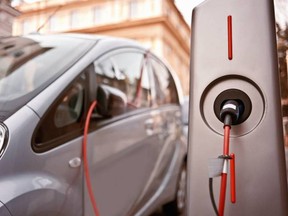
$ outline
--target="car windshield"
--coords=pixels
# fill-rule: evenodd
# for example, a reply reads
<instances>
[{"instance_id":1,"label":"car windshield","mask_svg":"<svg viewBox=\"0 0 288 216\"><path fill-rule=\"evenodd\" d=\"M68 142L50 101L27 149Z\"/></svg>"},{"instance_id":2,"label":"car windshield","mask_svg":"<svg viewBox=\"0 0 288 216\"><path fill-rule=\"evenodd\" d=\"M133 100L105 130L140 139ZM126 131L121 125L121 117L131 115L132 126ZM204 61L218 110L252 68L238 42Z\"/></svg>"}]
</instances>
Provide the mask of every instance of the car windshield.
<instances>
[{"instance_id":1,"label":"car windshield","mask_svg":"<svg viewBox=\"0 0 288 216\"><path fill-rule=\"evenodd\" d=\"M53 37L44 38L40 36L37 41L37 37L23 37L9 38L0 40L0 100L12 100L22 96L36 89L42 85L63 70L70 62L75 60L87 47L86 41L73 38L65 38L65 40Z\"/></svg>"},{"instance_id":2,"label":"car windshield","mask_svg":"<svg viewBox=\"0 0 288 216\"><path fill-rule=\"evenodd\" d=\"M85 53L86 53L96 41L86 40L74 37L60 36L50 36L30 35L32 36L0 38L0 112L7 111L10 113L15 106L20 107L27 103L36 94L34 93L44 88L52 82L63 73ZM13 102L13 107L11 103Z\"/></svg>"}]
</instances>

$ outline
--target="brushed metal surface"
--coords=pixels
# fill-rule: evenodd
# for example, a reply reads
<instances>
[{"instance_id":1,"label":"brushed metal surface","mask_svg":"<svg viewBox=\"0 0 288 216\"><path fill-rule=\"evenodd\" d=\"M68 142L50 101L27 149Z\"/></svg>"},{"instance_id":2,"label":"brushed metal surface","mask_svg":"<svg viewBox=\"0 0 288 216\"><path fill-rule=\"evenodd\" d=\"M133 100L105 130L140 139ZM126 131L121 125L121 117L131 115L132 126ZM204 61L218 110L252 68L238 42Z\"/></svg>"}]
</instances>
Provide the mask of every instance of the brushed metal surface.
<instances>
[{"instance_id":1,"label":"brushed metal surface","mask_svg":"<svg viewBox=\"0 0 288 216\"><path fill-rule=\"evenodd\" d=\"M190 106L189 115L188 196L188 216L210 216L215 214L210 201L208 185L208 158L214 158L221 154L223 146L223 136L221 130L221 124L213 112L213 97L217 97L217 92L232 87L238 88L248 94L252 103L252 112L250 118L232 130L232 135L230 147L230 152L234 152L237 158L236 167L236 178L237 200L236 204L231 204L228 199L230 190L228 186L225 215L241 216L246 215L281 216L288 215L288 207L286 175L284 153L278 72L274 13L272 0L208 0L194 9L192 23L191 58ZM233 60L228 60L228 45L227 18L232 15L233 53ZM214 178L214 193L217 204L219 198L220 178ZM235 77L231 81L221 78L230 76ZM211 88L211 83L219 82Z\"/></svg>"}]
</instances>

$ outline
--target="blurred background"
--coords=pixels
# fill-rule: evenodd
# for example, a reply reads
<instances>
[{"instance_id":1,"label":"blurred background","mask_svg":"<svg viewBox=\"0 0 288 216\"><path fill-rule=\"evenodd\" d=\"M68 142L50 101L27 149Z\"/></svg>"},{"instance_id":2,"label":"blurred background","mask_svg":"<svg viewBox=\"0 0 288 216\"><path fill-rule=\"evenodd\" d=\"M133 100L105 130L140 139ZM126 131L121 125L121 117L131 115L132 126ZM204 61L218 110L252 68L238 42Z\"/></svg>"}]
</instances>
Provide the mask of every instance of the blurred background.
<instances>
[{"instance_id":1,"label":"blurred background","mask_svg":"<svg viewBox=\"0 0 288 216\"><path fill-rule=\"evenodd\" d=\"M0 37L12 35L18 35L34 33L57 33L61 32L66 33L78 33L99 34L130 38L136 40L153 51L169 63L180 79L185 95L189 94L189 66L191 23L191 14L194 7L204 0L0 0ZM275 0L276 27L278 48L280 85L281 89L283 114L283 126L285 138L285 145L288 149L288 98L287 75L288 25L288 0ZM255 35L255 39L262 36L260 35Z\"/></svg>"}]
</instances>

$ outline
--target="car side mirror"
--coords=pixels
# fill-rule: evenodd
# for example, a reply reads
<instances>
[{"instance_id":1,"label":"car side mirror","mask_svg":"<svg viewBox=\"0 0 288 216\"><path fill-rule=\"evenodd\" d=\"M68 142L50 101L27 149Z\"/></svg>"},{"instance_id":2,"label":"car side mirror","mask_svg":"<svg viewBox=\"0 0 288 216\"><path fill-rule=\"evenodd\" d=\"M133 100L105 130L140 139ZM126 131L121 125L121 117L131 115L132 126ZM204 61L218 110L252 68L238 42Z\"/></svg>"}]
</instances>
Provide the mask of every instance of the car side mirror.
<instances>
[{"instance_id":1,"label":"car side mirror","mask_svg":"<svg viewBox=\"0 0 288 216\"><path fill-rule=\"evenodd\" d=\"M123 92L118 89L105 85L102 84L98 87L97 92L97 112L101 115L105 117L111 117L116 116L122 114L126 112L127 104L127 97L124 92Z\"/></svg>"}]
</instances>

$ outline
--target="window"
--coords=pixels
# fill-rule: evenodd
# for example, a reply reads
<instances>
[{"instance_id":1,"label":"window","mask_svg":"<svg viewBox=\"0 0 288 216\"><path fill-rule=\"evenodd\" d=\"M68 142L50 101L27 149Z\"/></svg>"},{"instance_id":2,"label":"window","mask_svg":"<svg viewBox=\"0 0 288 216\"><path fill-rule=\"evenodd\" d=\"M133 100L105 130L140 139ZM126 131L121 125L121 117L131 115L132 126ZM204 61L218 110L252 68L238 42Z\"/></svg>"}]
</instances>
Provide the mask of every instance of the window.
<instances>
[{"instance_id":1,"label":"window","mask_svg":"<svg viewBox=\"0 0 288 216\"><path fill-rule=\"evenodd\" d=\"M57 17L53 16L49 19L49 30L52 31L53 31L57 30L57 19L58 21Z\"/></svg>"},{"instance_id":2,"label":"window","mask_svg":"<svg viewBox=\"0 0 288 216\"><path fill-rule=\"evenodd\" d=\"M77 122L81 116L81 114L83 109L84 99L84 89L82 85L78 83L76 83L68 92L62 99L56 109L54 117L54 121L55 125L57 128L61 128L66 126Z\"/></svg>"},{"instance_id":3,"label":"window","mask_svg":"<svg viewBox=\"0 0 288 216\"><path fill-rule=\"evenodd\" d=\"M93 9L94 11L94 24L99 24L103 23L104 14L103 11L103 6L97 6Z\"/></svg>"},{"instance_id":4,"label":"window","mask_svg":"<svg viewBox=\"0 0 288 216\"><path fill-rule=\"evenodd\" d=\"M34 141L36 148L45 150L57 146L81 135L82 134L83 124L84 123L85 93L86 77L83 75L75 81L59 98L45 115L43 119L37 129L35 134Z\"/></svg>"},{"instance_id":5,"label":"window","mask_svg":"<svg viewBox=\"0 0 288 216\"><path fill-rule=\"evenodd\" d=\"M80 26L82 22L81 17L78 11L72 11L71 14L71 22L70 20L71 24L71 27L74 28L80 27Z\"/></svg>"},{"instance_id":6,"label":"window","mask_svg":"<svg viewBox=\"0 0 288 216\"><path fill-rule=\"evenodd\" d=\"M78 38L72 38L56 35L49 35L45 36L41 35L29 35L25 37L10 37L0 39L1 46L0 51L0 110L6 115L2 115L3 119L7 118L28 102L48 86L54 82L57 78L66 72L68 68L78 60L82 56L84 55L95 42Z\"/></svg>"},{"instance_id":7,"label":"window","mask_svg":"<svg viewBox=\"0 0 288 216\"><path fill-rule=\"evenodd\" d=\"M1 101L10 101L13 99L17 99L43 86L47 82L51 83L51 79L57 77L65 72L65 68L69 67L71 63L78 59L92 44L86 41L72 38L71 39L51 36L36 36L20 37L12 38L2 42L4 46L0 50L0 97Z\"/></svg>"},{"instance_id":8,"label":"window","mask_svg":"<svg viewBox=\"0 0 288 216\"><path fill-rule=\"evenodd\" d=\"M23 19L22 26L22 33L23 35L31 33L33 31L33 27L32 20L28 19L24 20Z\"/></svg>"},{"instance_id":9,"label":"window","mask_svg":"<svg viewBox=\"0 0 288 216\"><path fill-rule=\"evenodd\" d=\"M116 54L104 60L99 63L95 63L95 68L97 76L97 84L103 84L108 85L121 91L126 94L128 103L128 111L138 108L145 107L149 107L151 103L150 87L146 57L142 53L130 52L124 53Z\"/></svg>"},{"instance_id":10,"label":"window","mask_svg":"<svg viewBox=\"0 0 288 216\"><path fill-rule=\"evenodd\" d=\"M156 104L159 105L167 104L172 103L178 103L178 93L173 78L170 73L164 65L158 61L154 59L151 59L152 69L153 73L153 77L155 88L155 96Z\"/></svg>"},{"instance_id":11,"label":"window","mask_svg":"<svg viewBox=\"0 0 288 216\"><path fill-rule=\"evenodd\" d=\"M131 0L129 3L129 18L133 18L137 17L138 13L138 4L137 0Z\"/></svg>"}]
</instances>

